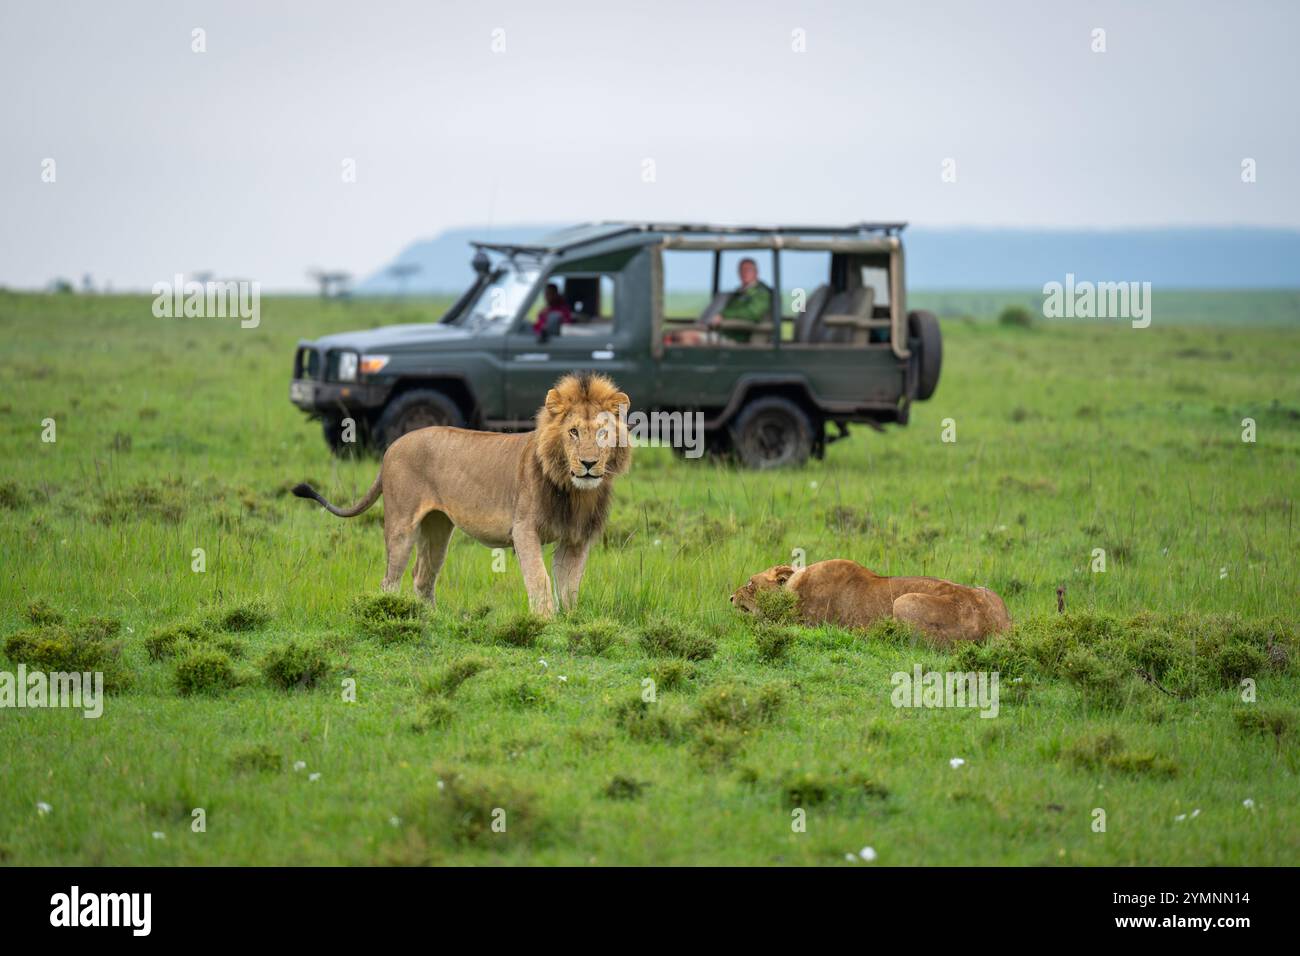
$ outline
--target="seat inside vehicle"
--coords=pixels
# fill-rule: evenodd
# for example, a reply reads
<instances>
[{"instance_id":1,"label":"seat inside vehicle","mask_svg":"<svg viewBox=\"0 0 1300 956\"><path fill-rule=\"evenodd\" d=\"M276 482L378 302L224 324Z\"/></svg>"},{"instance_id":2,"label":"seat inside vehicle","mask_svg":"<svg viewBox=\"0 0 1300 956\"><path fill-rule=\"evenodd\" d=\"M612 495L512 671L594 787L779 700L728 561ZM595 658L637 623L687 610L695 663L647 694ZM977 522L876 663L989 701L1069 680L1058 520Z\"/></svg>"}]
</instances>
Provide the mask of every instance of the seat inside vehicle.
<instances>
[{"instance_id":1,"label":"seat inside vehicle","mask_svg":"<svg viewBox=\"0 0 1300 956\"><path fill-rule=\"evenodd\" d=\"M830 298L821 314L812 326L810 341L814 343L832 343L864 346L870 343L871 331L874 327L875 287L864 284L860 263L849 259L835 261L833 268L833 280L838 279L838 289Z\"/></svg>"},{"instance_id":2,"label":"seat inside vehicle","mask_svg":"<svg viewBox=\"0 0 1300 956\"><path fill-rule=\"evenodd\" d=\"M730 292L718 292L712 299L700 316L700 322L704 322L719 314L726 305L731 296Z\"/></svg>"},{"instance_id":3,"label":"seat inside vehicle","mask_svg":"<svg viewBox=\"0 0 1300 956\"><path fill-rule=\"evenodd\" d=\"M813 332L829 299L829 287L826 283L813 290L806 301L804 311L795 317L794 341L798 343L807 343L813 341Z\"/></svg>"}]
</instances>

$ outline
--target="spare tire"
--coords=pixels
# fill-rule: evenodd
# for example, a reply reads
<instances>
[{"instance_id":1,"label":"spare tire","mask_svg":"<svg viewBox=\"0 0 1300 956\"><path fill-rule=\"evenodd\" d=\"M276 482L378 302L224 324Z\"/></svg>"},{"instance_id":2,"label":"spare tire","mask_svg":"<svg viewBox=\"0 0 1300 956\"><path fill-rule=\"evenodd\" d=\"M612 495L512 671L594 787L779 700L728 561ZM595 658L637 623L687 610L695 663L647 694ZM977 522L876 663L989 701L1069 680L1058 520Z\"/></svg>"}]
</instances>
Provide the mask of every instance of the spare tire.
<instances>
[{"instance_id":1,"label":"spare tire","mask_svg":"<svg viewBox=\"0 0 1300 956\"><path fill-rule=\"evenodd\" d=\"M917 372L917 388L915 398L919 400L929 399L937 388L942 362L942 340L939 324L935 315L929 311L917 310L908 313L909 336L914 342L912 347L916 352Z\"/></svg>"}]
</instances>

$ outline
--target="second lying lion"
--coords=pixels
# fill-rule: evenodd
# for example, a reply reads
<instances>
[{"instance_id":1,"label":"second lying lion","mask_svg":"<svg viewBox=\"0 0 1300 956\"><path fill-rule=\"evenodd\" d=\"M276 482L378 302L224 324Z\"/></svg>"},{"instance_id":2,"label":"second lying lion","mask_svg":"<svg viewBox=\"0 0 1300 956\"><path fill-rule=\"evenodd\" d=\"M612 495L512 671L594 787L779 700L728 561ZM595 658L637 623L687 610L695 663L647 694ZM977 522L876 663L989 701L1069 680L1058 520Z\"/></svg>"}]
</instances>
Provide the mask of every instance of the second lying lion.
<instances>
[{"instance_id":1,"label":"second lying lion","mask_svg":"<svg viewBox=\"0 0 1300 956\"><path fill-rule=\"evenodd\" d=\"M1000 596L986 588L966 586L931 577L883 577L851 560L835 559L815 563L797 571L789 565L775 566L755 575L731 596L731 604L750 614L757 609L757 592L782 587L798 596L797 610L802 621L809 625L827 623L846 628L867 628L883 618L892 617L915 627L941 648L963 641L979 641L1008 629L1012 621Z\"/></svg>"}]
</instances>

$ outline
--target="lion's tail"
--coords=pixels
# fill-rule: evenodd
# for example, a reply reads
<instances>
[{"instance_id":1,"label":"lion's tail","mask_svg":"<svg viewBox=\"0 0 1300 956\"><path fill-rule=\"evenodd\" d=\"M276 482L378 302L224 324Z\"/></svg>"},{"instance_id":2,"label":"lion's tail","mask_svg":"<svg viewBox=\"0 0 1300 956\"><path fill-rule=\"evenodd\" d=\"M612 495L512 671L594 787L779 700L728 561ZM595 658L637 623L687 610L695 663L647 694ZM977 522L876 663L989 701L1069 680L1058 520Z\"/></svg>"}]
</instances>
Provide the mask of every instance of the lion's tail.
<instances>
[{"instance_id":1,"label":"lion's tail","mask_svg":"<svg viewBox=\"0 0 1300 956\"><path fill-rule=\"evenodd\" d=\"M365 496L349 508L339 508L328 501L312 488L309 484L301 483L294 487L292 492L295 496L315 500L331 513L337 516L347 518L357 516L372 506L382 494L382 468Z\"/></svg>"}]
</instances>

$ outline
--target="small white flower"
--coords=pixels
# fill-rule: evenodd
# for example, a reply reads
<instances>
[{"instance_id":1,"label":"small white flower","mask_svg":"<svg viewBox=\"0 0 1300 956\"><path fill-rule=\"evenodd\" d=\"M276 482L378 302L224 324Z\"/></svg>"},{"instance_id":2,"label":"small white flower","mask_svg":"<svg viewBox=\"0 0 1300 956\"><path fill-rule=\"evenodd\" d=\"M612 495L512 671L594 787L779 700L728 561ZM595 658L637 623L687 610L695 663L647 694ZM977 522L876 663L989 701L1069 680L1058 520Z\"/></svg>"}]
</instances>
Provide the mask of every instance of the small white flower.
<instances>
[{"instance_id":1,"label":"small white flower","mask_svg":"<svg viewBox=\"0 0 1300 956\"><path fill-rule=\"evenodd\" d=\"M1199 808L1193 810L1191 814L1191 818L1196 818L1201 812Z\"/></svg>"},{"instance_id":2,"label":"small white flower","mask_svg":"<svg viewBox=\"0 0 1300 956\"><path fill-rule=\"evenodd\" d=\"M315 782L321 779L322 774L319 772L313 772L308 776L309 782Z\"/></svg>"},{"instance_id":3,"label":"small white flower","mask_svg":"<svg viewBox=\"0 0 1300 956\"><path fill-rule=\"evenodd\" d=\"M1242 803L1245 808L1253 810L1255 806L1255 801L1251 798L1245 798Z\"/></svg>"},{"instance_id":4,"label":"small white flower","mask_svg":"<svg viewBox=\"0 0 1300 956\"><path fill-rule=\"evenodd\" d=\"M952 768L955 769L959 768L967 762L963 758L955 757L950 759L949 763Z\"/></svg>"},{"instance_id":5,"label":"small white flower","mask_svg":"<svg viewBox=\"0 0 1300 956\"><path fill-rule=\"evenodd\" d=\"M52 806L44 801L36 803L38 815L43 816L52 812Z\"/></svg>"},{"instance_id":6,"label":"small white flower","mask_svg":"<svg viewBox=\"0 0 1300 956\"><path fill-rule=\"evenodd\" d=\"M1219 579L1225 579L1228 575L1228 571L1227 566L1222 566L1219 571Z\"/></svg>"},{"instance_id":7,"label":"small white flower","mask_svg":"<svg viewBox=\"0 0 1300 956\"><path fill-rule=\"evenodd\" d=\"M1166 547L1162 549L1162 554L1166 556L1169 554L1169 549L1170 548Z\"/></svg>"},{"instance_id":8,"label":"small white flower","mask_svg":"<svg viewBox=\"0 0 1300 956\"><path fill-rule=\"evenodd\" d=\"M1181 822L1187 819L1187 814L1180 814L1175 817L1175 822Z\"/></svg>"},{"instance_id":9,"label":"small white flower","mask_svg":"<svg viewBox=\"0 0 1300 956\"><path fill-rule=\"evenodd\" d=\"M1016 684L1024 682L1022 677L1016 677L1011 680L1011 683Z\"/></svg>"},{"instance_id":10,"label":"small white flower","mask_svg":"<svg viewBox=\"0 0 1300 956\"><path fill-rule=\"evenodd\" d=\"M389 824L393 827L398 827L401 823L401 819L395 815L390 817Z\"/></svg>"},{"instance_id":11,"label":"small white flower","mask_svg":"<svg viewBox=\"0 0 1300 956\"><path fill-rule=\"evenodd\" d=\"M809 484L810 489L816 489L818 486L818 482L815 480L811 480Z\"/></svg>"},{"instance_id":12,"label":"small white flower","mask_svg":"<svg viewBox=\"0 0 1300 956\"><path fill-rule=\"evenodd\" d=\"M293 769L296 773L305 769L307 765L304 761L298 760L293 765Z\"/></svg>"},{"instance_id":13,"label":"small white flower","mask_svg":"<svg viewBox=\"0 0 1300 956\"><path fill-rule=\"evenodd\" d=\"M567 682L567 676L563 675L559 675L557 679L561 682Z\"/></svg>"},{"instance_id":14,"label":"small white flower","mask_svg":"<svg viewBox=\"0 0 1300 956\"><path fill-rule=\"evenodd\" d=\"M852 853L845 853L845 861L857 863L857 857Z\"/></svg>"},{"instance_id":15,"label":"small white flower","mask_svg":"<svg viewBox=\"0 0 1300 956\"><path fill-rule=\"evenodd\" d=\"M653 544L655 547L659 547L662 543L661 539L654 539Z\"/></svg>"},{"instance_id":16,"label":"small white flower","mask_svg":"<svg viewBox=\"0 0 1300 956\"><path fill-rule=\"evenodd\" d=\"M871 846L866 846L861 849L858 854L861 859L867 862L873 862L877 857L876 851Z\"/></svg>"},{"instance_id":17,"label":"small white flower","mask_svg":"<svg viewBox=\"0 0 1300 956\"><path fill-rule=\"evenodd\" d=\"M549 667L548 663L543 659L539 659L538 663L541 667L545 669Z\"/></svg>"},{"instance_id":18,"label":"small white flower","mask_svg":"<svg viewBox=\"0 0 1300 956\"><path fill-rule=\"evenodd\" d=\"M445 789L445 784L443 780L439 779L436 783L437 789L441 791Z\"/></svg>"},{"instance_id":19,"label":"small white flower","mask_svg":"<svg viewBox=\"0 0 1300 956\"><path fill-rule=\"evenodd\" d=\"M128 626L126 629L127 633L132 634L134 634L134 630L132 627Z\"/></svg>"},{"instance_id":20,"label":"small white flower","mask_svg":"<svg viewBox=\"0 0 1300 956\"><path fill-rule=\"evenodd\" d=\"M165 839L165 833L161 831L154 831L152 834L152 838L156 840L161 840Z\"/></svg>"}]
</instances>

